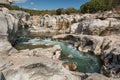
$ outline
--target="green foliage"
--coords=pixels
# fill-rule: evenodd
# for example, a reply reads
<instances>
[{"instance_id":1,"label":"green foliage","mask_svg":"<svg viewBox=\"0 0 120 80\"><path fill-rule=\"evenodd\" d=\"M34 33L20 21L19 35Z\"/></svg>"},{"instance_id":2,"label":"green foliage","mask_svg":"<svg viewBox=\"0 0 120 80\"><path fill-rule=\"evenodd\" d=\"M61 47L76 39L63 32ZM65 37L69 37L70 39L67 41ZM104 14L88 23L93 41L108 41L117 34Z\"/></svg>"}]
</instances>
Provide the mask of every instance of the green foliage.
<instances>
[{"instance_id":1,"label":"green foliage","mask_svg":"<svg viewBox=\"0 0 120 80\"><path fill-rule=\"evenodd\" d=\"M89 12L90 8L89 5L90 7L90 3L88 2L86 3L80 7L80 12L84 13Z\"/></svg>"},{"instance_id":2,"label":"green foliage","mask_svg":"<svg viewBox=\"0 0 120 80\"><path fill-rule=\"evenodd\" d=\"M69 14L68 15L71 13L77 13L77 10L74 8L69 8L65 10L65 14Z\"/></svg>"},{"instance_id":3,"label":"green foliage","mask_svg":"<svg viewBox=\"0 0 120 80\"><path fill-rule=\"evenodd\" d=\"M56 10L56 15L66 14L70 15L69 14L75 13L79 13L77 12L79 11L74 8L68 8L66 9L60 8Z\"/></svg>"},{"instance_id":4,"label":"green foliage","mask_svg":"<svg viewBox=\"0 0 120 80\"><path fill-rule=\"evenodd\" d=\"M105 9L105 5L104 0L89 0L91 1L84 4L80 7L81 12L84 13L88 12L93 13L99 11L104 11Z\"/></svg>"},{"instance_id":5,"label":"green foliage","mask_svg":"<svg viewBox=\"0 0 120 80\"><path fill-rule=\"evenodd\" d=\"M86 12L94 13L100 11L110 10L117 5L120 5L120 0L90 0L90 1L84 4L80 7L80 11L83 13L88 13Z\"/></svg>"},{"instance_id":6,"label":"green foliage","mask_svg":"<svg viewBox=\"0 0 120 80\"><path fill-rule=\"evenodd\" d=\"M64 9L60 8L56 10L56 14L59 15L61 15L63 10Z\"/></svg>"},{"instance_id":7,"label":"green foliage","mask_svg":"<svg viewBox=\"0 0 120 80\"><path fill-rule=\"evenodd\" d=\"M67 10L65 13L65 14L70 15L70 12Z\"/></svg>"}]
</instances>

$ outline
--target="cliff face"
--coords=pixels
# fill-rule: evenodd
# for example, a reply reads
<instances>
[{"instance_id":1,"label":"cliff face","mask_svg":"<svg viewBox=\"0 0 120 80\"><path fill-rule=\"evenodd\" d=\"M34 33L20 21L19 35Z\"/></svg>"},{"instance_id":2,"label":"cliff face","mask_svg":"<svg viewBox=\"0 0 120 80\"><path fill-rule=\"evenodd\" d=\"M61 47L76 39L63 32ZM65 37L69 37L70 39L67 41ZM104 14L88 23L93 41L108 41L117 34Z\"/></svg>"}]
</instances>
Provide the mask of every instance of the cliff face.
<instances>
[{"instance_id":1,"label":"cliff face","mask_svg":"<svg viewBox=\"0 0 120 80\"><path fill-rule=\"evenodd\" d=\"M0 53L9 53L11 51L12 47L12 44L13 46L16 39L16 35L18 28L20 28L26 24L26 14L25 13L21 13L17 14L18 13L13 11L13 12L10 11L6 8L1 8L0 15L0 45L1 43L0 48ZM13 13L15 14L12 14Z\"/></svg>"},{"instance_id":2,"label":"cliff face","mask_svg":"<svg viewBox=\"0 0 120 80\"><path fill-rule=\"evenodd\" d=\"M9 51L12 47L10 43L11 41L11 44L14 40L15 34L17 30L17 26L18 20L14 18L10 13L9 15L9 10L5 8L2 8L2 11L0 11L0 44L1 42L0 49L1 47L0 52L4 52Z\"/></svg>"}]
</instances>

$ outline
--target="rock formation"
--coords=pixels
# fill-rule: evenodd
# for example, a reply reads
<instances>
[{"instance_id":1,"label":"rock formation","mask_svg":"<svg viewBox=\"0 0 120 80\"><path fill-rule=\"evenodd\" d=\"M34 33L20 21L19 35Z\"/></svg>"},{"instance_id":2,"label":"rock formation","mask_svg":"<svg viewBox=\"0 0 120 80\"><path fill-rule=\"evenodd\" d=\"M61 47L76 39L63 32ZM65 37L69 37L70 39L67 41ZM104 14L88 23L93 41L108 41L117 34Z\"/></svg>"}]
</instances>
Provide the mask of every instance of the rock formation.
<instances>
[{"instance_id":1,"label":"rock formation","mask_svg":"<svg viewBox=\"0 0 120 80\"><path fill-rule=\"evenodd\" d=\"M2 11L0 11L0 25L1 23L0 28L0 45L1 43L0 48L1 48L0 51L1 52L7 53L5 52L9 53L9 52L12 48L11 44L9 44L11 43L9 42L14 43L15 39L16 34L15 36L18 27L17 26L18 20L14 18L10 13L9 15L9 10L6 8L2 8Z\"/></svg>"},{"instance_id":2,"label":"rock formation","mask_svg":"<svg viewBox=\"0 0 120 80\"><path fill-rule=\"evenodd\" d=\"M71 30L70 29L71 33L83 34L92 35L98 35L103 36L107 35L116 34L120 33L120 28L119 30L120 24L120 20L112 18L109 18L105 20L95 19L91 19L83 20L82 22L76 23L72 25L71 26L70 28Z\"/></svg>"},{"instance_id":3,"label":"rock formation","mask_svg":"<svg viewBox=\"0 0 120 80\"><path fill-rule=\"evenodd\" d=\"M72 15L61 15L57 16L55 15L51 16L46 14L47 15L41 16L31 16L27 13L22 11L10 11L6 8L1 8L0 15L0 47L0 80L99 80L102 76L102 80L109 80L120 79L120 25L119 14L110 12L91 14L84 14L78 15L80 14ZM62 35L57 35L52 37L52 40L55 40L64 42L72 44L77 50L84 52L88 52L92 54L101 58L102 63L101 74L94 73L94 74L90 73L86 73L86 74L78 72L71 72L77 70L77 67L75 63L71 62L67 62L62 65L62 62L59 60L62 52L60 46L46 45L44 46L47 48L38 48L30 50L29 49L17 51L11 46L15 44L16 37L16 33L21 29L25 29L25 28L32 33L38 33L40 36L39 32L48 36L52 33L57 33L55 32L62 33L60 34ZM66 55L61 58L66 58L70 55ZM37 45L33 44L31 44L35 47ZM62 34L63 33L71 33L69 34ZM101 75L104 74L105 76Z\"/></svg>"},{"instance_id":4,"label":"rock formation","mask_svg":"<svg viewBox=\"0 0 120 80\"><path fill-rule=\"evenodd\" d=\"M119 61L120 53L120 37L119 37L120 35L108 36L103 37L95 36L84 35L66 34L67 35L63 34L62 35L54 36L53 39L55 40L64 41L70 43L71 43L79 50L83 52L89 52L95 55L101 56L101 60L103 61L103 67L101 69L102 74L103 74L110 77L115 77L119 78L120 73L119 69L120 71L120 63L119 65L120 59Z\"/></svg>"},{"instance_id":5,"label":"rock formation","mask_svg":"<svg viewBox=\"0 0 120 80\"><path fill-rule=\"evenodd\" d=\"M55 46L53 47L44 49L40 48L31 50L23 50L16 53L14 53L9 56L4 56L0 57L1 62L0 63L0 70L3 72L6 79L7 80L22 80L20 79L25 80L57 80L55 79L60 80L72 80L76 79L77 80L82 79L79 76L79 74L73 75L74 74L64 68L62 65L62 64L58 59L57 61L52 59L52 55L53 57L55 52L56 53L58 50L59 49L60 51L60 47L59 46Z\"/></svg>"}]
</instances>

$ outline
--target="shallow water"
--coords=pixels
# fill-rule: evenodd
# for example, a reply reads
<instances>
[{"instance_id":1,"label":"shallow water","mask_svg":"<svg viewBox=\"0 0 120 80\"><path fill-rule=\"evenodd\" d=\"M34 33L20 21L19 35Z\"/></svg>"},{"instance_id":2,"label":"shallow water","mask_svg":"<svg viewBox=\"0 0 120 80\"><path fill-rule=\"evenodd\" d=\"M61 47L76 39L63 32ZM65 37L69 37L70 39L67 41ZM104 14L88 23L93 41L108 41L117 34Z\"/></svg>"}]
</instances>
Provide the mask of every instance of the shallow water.
<instances>
[{"instance_id":1,"label":"shallow water","mask_svg":"<svg viewBox=\"0 0 120 80\"><path fill-rule=\"evenodd\" d=\"M65 59L63 59L63 62L73 62L77 65L78 69L78 71L87 73L100 72L101 64L99 59L95 56L88 54L77 51L75 48L74 49L72 45L66 43L54 41L52 41L49 39L42 40L36 39L30 39L32 40L28 40L27 42L21 42L16 45L16 48L19 49L30 49L37 48L32 46L32 45L30 47L30 44L35 44L40 45L49 44L56 45L60 45L62 49L62 55L69 54L69 57ZM39 47L41 46L36 46Z\"/></svg>"}]
</instances>

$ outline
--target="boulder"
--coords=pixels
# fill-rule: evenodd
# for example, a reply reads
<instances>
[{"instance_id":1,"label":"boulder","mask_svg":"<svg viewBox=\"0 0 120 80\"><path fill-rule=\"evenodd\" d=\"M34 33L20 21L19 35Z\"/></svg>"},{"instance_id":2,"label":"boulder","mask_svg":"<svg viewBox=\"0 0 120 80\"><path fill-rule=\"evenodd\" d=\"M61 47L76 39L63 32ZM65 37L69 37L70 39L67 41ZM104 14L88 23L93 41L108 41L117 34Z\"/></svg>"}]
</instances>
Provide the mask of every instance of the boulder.
<instances>
[{"instance_id":1,"label":"boulder","mask_svg":"<svg viewBox=\"0 0 120 80\"><path fill-rule=\"evenodd\" d=\"M77 69L77 65L73 62L66 62L62 64L64 65L63 66L67 69L71 71L76 71Z\"/></svg>"}]
</instances>

